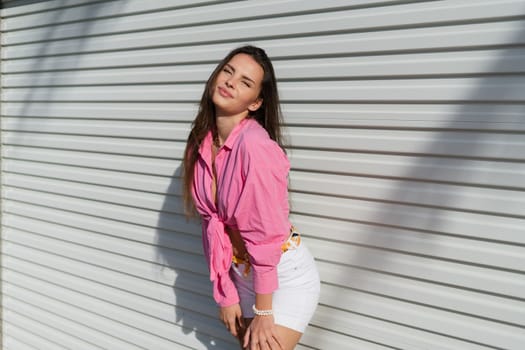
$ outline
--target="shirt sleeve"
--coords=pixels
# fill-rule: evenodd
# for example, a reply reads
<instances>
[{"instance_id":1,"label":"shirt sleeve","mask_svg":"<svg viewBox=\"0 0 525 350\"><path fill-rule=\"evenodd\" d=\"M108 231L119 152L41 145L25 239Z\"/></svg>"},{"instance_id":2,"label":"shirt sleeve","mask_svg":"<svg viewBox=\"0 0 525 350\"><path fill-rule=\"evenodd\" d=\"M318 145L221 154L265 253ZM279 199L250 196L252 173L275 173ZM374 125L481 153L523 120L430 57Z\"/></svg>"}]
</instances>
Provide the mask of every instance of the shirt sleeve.
<instances>
[{"instance_id":1,"label":"shirt sleeve","mask_svg":"<svg viewBox=\"0 0 525 350\"><path fill-rule=\"evenodd\" d=\"M254 292L261 294L269 294L278 288L277 267L282 254L281 247L288 236L290 231L288 196L288 176L290 165L285 153L274 141L268 138L260 138L254 137L243 143L241 151L242 161L243 186L233 215L238 229L245 243L253 270Z\"/></svg>"}]
</instances>

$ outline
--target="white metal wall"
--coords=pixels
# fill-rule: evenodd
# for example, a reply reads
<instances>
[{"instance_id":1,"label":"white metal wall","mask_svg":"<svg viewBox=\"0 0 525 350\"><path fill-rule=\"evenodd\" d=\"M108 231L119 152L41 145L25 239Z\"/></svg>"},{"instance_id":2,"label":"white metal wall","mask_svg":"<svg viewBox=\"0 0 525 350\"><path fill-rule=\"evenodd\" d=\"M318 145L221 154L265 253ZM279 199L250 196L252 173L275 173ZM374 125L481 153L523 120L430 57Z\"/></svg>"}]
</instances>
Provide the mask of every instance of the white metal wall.
<instances>
[{"instance_id":1,"label":"white metal wall","mask_svg":"<svg viewBox=\"0 0 525 350\"><path fill-rule=\"evenodd\" d=\"M525 333L525 1L410 1L368 0L288 1L134 0L103 1L75 0L28 1L10 0L2 11L1 81L2 171L2 299L4 349L132 349L232 349L235 343L218 322L200 244L199 226L182 217L179 182L181 152L205 80L216 63L231 49L247 42L264 47L274 60L280 84L290 147L293 220L302 231L318 262L323 281L320 305L299 349L477 349L524 349Z\"/></svg>"}]
</instances>

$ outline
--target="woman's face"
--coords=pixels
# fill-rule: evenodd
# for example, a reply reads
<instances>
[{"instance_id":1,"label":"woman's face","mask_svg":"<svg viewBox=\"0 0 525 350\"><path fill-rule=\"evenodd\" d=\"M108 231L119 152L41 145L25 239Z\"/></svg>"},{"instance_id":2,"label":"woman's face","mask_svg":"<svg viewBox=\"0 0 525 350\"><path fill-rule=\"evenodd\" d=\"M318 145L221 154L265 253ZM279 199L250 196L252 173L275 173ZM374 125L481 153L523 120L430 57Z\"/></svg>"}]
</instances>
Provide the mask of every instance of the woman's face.
<instances>
[{"instance_id":1,"label":"woman's face","mask_svg":"<svg viewBox=\"0 0 525 350\"><path fill-rule=\"evenodd\" d=\"M257 110L262 105L262 99L259 98L264 72L262 67L250 56L246 54L241 53L236 55L229 61L226 64L216 77L212 92L212 100L216 108L217 116L227 116L242 115L246 116L251 111Z\"/></svg>"}]
</instances>

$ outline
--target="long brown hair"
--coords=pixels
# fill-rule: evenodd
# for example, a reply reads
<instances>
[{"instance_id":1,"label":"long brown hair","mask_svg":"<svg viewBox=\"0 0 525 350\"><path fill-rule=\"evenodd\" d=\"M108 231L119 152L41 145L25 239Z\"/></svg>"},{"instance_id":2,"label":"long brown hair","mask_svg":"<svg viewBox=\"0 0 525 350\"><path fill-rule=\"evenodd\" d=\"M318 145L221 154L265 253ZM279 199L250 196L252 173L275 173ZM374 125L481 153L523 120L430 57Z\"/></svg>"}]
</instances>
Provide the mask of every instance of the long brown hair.
<instances>
[{"instance_id":1,"label":"long brown hair","mask_svg":"<svg viewBox=\"0 0 525 350\"><path fill-rule=\"evenodd\" d=\"M196 117L192 124L192 128L187 140L183 163L183 187L184 203L186 215L191 216L196 214L192 196L191 188L192 189L195 164L199 155L198 151L201 143L210 130L215 130L216 126L216 119L215 107L212 101L213 88L217 76L228 62L237 54L246 54L250 56L263 68L264 74L261 86L260 98L263 100L261 107L248 115L248 118L254 118L261 124L268 133L271 139L275 141L283 148L281 131L282 117L277 88L277 83L272 63L263 49L249 45L240 47L231 51L217 66L210 76L206 84L201 99L198 112Z\"/></svg>"}]
</instances>

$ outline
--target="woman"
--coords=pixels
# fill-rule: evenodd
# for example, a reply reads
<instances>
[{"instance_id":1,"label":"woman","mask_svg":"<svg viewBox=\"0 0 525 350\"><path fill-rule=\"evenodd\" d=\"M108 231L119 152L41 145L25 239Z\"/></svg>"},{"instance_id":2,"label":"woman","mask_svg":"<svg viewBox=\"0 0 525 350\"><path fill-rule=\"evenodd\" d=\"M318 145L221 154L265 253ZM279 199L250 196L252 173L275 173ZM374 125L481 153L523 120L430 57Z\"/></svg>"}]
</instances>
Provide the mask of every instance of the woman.
<instances>
[{"instance_id":1,"label":"woman","mask_svg":"<svg viewBox=\"0 0 525 350\"><path fill-rule=\"evenodd\" d=\"M243 348L256 349L293 349L299 340L317 305L320 283L314 260L289 222L287 179L290 166L281 144L280 109L275 76L271 62L263 50L252 46L244 46L229 53L216 68L208 80L200 103L200 107L187 142L184 161L184 192L187 212L197 211L202 218L204 252L209 265L214 297L220 308L220 318L232 335L238 337Z\"/></svg>"}]
</instances>

